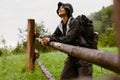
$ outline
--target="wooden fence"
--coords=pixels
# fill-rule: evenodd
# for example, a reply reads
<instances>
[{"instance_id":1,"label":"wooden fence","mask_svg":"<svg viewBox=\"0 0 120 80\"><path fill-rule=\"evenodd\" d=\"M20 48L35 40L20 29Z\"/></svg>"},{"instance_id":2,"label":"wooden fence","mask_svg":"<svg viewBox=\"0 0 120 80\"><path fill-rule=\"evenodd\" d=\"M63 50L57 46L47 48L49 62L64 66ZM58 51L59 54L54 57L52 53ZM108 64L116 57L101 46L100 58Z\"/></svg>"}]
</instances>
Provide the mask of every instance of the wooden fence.
<instances>
[{"instance_id":1,"label":"wooden fence","mask_svg":"<svg viewBox=\"0 0 120 80\"><path fill-rule=\"evenodd\" d=\"M49 45L50 46L61 51L66 52L64 53L69 54L76 57L87 61L95 64L110 70L118 74L120 74L120 54L118 54L114 54L98 50L91 49L80 47L78 47L70 45L60 43L56 42L50 42ZM35 36L35 29L34 31L35 25L35 20L33 19L28 19L28 40L27 47L28 63L28 71L33 71L34 69L34 64L35 60L37 60L36 61L40 66L43 71L48 79L51 80L55 80L55 79L39 60L34 57L37 52L36 50L35 52L35 47L34 43L36 39L39 41L41 40L38 38L37 37L39 36ZM113 20L115 24L116 35L118 47L119 49L119 53L120 53L120 21L119 23L120 19L120 0L114 0L113 3L114 1L113 10L114 14L113 15ZM117 80L117 77L116 79L112 78L110 79L113 80ZM108 78L106 78L106 80L111 80ZM88 78L87 80L89 80ZM118 80L120 80L119 78Z\"/></svg>"}]
</instances>

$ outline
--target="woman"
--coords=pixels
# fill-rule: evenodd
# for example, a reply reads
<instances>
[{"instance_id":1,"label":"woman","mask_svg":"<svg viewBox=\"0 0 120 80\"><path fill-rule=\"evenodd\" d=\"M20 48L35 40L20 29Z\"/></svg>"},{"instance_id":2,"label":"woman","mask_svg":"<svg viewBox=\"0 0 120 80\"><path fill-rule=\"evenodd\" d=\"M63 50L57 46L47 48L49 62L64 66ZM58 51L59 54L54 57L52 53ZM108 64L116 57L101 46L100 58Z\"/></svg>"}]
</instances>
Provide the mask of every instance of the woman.
<instances>
[{"instance_id":1,"label":"woman","mask_svg":"<svg viewBox=\"0 0 120 80\"><path fill-rule=\"evenodd\" d=\"M67 3L65 3L59 2L58 5L57 13L61 19L61 22L60 23L53 34L50 38L43 38L41 42L42 45L43 43L43 45L51 41L59 42L61 43L68 44L76 46L81 46L79 45L78 44L78 38L80 35L79 36L80 31L79 31L80 29L78 21L74 18L73 18L72 14L73 12L73 8L71 4ZM89 70L88 68L84 70L83 67L88 62L84 61L83 61L79 59L72 56L68 55L68 57L66 61L63 69L61 75L60 80L71 80L76 79L81 76L89 76L93 75L91 73L91 66Z\"/></svg>"}]
</instances>

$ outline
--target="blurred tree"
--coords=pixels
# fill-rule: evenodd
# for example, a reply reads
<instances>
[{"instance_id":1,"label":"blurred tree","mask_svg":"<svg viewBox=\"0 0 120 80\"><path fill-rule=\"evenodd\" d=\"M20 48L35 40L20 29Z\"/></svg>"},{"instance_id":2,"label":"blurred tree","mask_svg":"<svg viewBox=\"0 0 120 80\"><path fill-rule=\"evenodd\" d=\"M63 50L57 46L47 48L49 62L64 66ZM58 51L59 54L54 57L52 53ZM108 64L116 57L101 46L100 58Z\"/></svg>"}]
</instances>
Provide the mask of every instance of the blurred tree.
<instances>
[{"instance_id":1,"label":"blurred tree","mask_svg":"<svg viewBox=\"0 0 120 80\"><path fill-rule=\"evenodd\" d=\"M6 47L6 41L2 35L0 40L1 46Z\"/></svg>"},{"instance_id":2,"label":"blurred tree","mask_svg":"<svg viewBox=\"0 0 120 80\"><path fill-rule=\"evenodd\" d=\"M0 56L5 56L10 55L10 49L9 51L7 44L6 46L6 41L4 37L2 36L1 35L0 42Z\"/></svg>"},{"instance_id":3,"label":"blurred tree","mask_svg":"<svg viewBox=\"0 0 120 80\"><path fill-rule=\"evenodd\" d=\"M103 47L110 46L108 47L115 46L116 46L115 33L114 26L112 22L112 5L105 7L103 5L103 7L100 11L93 13L88 17L93 20L94 28L95 31L99 32L100 35L99 36L98 46L101 47L99 46Z\"/></svg>"},{"instance_id":4,"label":"blurred tree","mask_svg":"<svg viewBox=\"0 0 120 80\"><path fill-rule=\"evenodd\" d=\"M99 11L94 13L93 13L89 16L91 20L92 19L94 23L95 21L94 27L95 25L95 30L96 30L100 33L104 33L105 32L107 28L111 28L112 26L112 5L111 5L107 7L102 6L104 7ZM99 25L99 29L98 27Z\"/></svg>"},{"instance_id":5,"label":"blurred tree","mask_svg":"<svg viewBox=\"0 0 120 80\"><path fill-rule=\"evenodd\" d=\"M16 47L12 52L15 54L26 53L27 43L27 33L28 29L27 28L25 29L18 28L19 34L18 33L19 39L18 43ZM49 31L45 29L44 23L42 20L41 23L37 24L36 22L35 25L35 32L41 33L40 34L40 36L38 37L42 38L46 36L47 36L51 35L47 32ZM45 46L44 48L42 45L39 44L41 43L35 42L35 47L39 50L37 51L41 51L44 52L49 51L49 47ZM44 51L45 50L47 51Z\"/></svg>"}]
</instances>

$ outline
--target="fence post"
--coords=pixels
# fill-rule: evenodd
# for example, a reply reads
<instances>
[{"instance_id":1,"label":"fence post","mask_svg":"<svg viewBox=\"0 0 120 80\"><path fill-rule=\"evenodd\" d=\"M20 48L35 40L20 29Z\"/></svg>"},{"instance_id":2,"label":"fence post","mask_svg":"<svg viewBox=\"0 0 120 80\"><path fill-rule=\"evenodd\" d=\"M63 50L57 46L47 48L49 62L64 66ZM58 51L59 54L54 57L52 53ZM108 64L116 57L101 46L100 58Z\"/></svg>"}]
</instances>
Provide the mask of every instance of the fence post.
<instances>
[{"instance_id":1,"label":"fence post","mask_svg":"<svg viewBox=\"0 0 120 80\"><path fill-rule=\"evenodd\" d=\"M28 71L33 71L34 69L34 54L35 48L34 43L35 39L34 36L35 28L34 30L35 26L35 22L34 19L28 19L28 35L27 40L28 38L27 42L28 40L27 45L27 53L28 67Z\"/></svg>"},{"instance_id":2,"label":"fence post","mask_svg":"<svg viewBox=\"0 0 120 80\"><path fill-rule=\"evenodd\" d=\"M119 50L119 62L118 60L119 64L119 68L120 66L120 0L113 0L113 20L115 24L116 37L117 43Z\"/></svg>"}]
</instances>

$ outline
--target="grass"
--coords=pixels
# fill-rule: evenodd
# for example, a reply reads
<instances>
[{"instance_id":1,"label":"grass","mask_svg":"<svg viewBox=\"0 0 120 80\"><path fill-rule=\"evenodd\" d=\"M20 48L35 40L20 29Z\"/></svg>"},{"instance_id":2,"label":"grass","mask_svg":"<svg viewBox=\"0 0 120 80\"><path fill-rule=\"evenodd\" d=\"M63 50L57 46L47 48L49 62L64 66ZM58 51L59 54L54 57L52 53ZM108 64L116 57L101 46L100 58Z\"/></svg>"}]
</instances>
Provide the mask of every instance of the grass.
<instances>
[{"instance_id":1,"label":"grass","mask_svg":"<svg viewBox=\"0 0 120 80\"><path fill-rule=\"evenodd\" d=\"M1 57L0 58L0 80L47 80L43 73L42 72L36 64L36 68L34 72L30 72L30 74L26 69L26 55L11 55L13 56Z\"/></svg>"},{"instance_id":2,"label":"grass","mask_svg":"<svg viewBox=\"0 0 120 80\"><path fill-rule=\"evenodd\" d=\"M0 57L0 80L47 80L47 79L42 72L38 65L35 65L35 70L33 72L29 72L27 71L26 54L22 55L24 54L20 55L16 55L6 56ZM40 58L39 58L41 61L45 66L53 75L57 80L59 80L60 74L62 70L62 68L64 64L65 58L66 60L67 55L63 53L58 51L59 52L52 52L41 54L40 53ZM111 74L111 71L107 70L96 65L93 65L93 76L96 77L102 77L106 75ZM110 52L113 50L114 50L113 52L117 53L117 51L118 53L117 48L100 48L100 50L102 50Z\"/></svg>"},{"instance_id":3,"label":"grass","mask_svg":"<svg viewBox=\"0 0 120 80\"><path fill-rule=\"evenodd\" d=\"M60 74L62 70L64 64L65 58L66 60L67 55L61 52L55 52L57 53L54 52L52 53L42 54L40 58L40 59L42 62L47 68L54 76L55 78L56 76L57 80L59 80ZM96 65L93 65L93 77L97 78L98 77L102 77L106 76L110 74L114 74L112 72L106 69Z\"/></svg>"},{"instance_id":4,"label":"grass","mask_svg":"<svg viewBox=\"0 0 120 80\"><path fill-rule=\"evenodd\" d=\"M116 47L111 47L113 48L107 47L103 47L105 48L99 48L99 50L102 50L108 52L114 53L118 53L118 48Z\"/></svg>"},{"instance_id":5,"label":"grass","mask_svg":"<svg viewBox=\"0 0 120 80\"><path fill-rule=\"evenodd\" d=\"M45 65L48 70L53 74L55 78L59 79L61 71L62 71L62 68L64 64L65 58L66 60L67 55L58 51L59 52L53 52L45 54L42 54L40 57L41 62Z\"/></svg>"}]
</instances>

